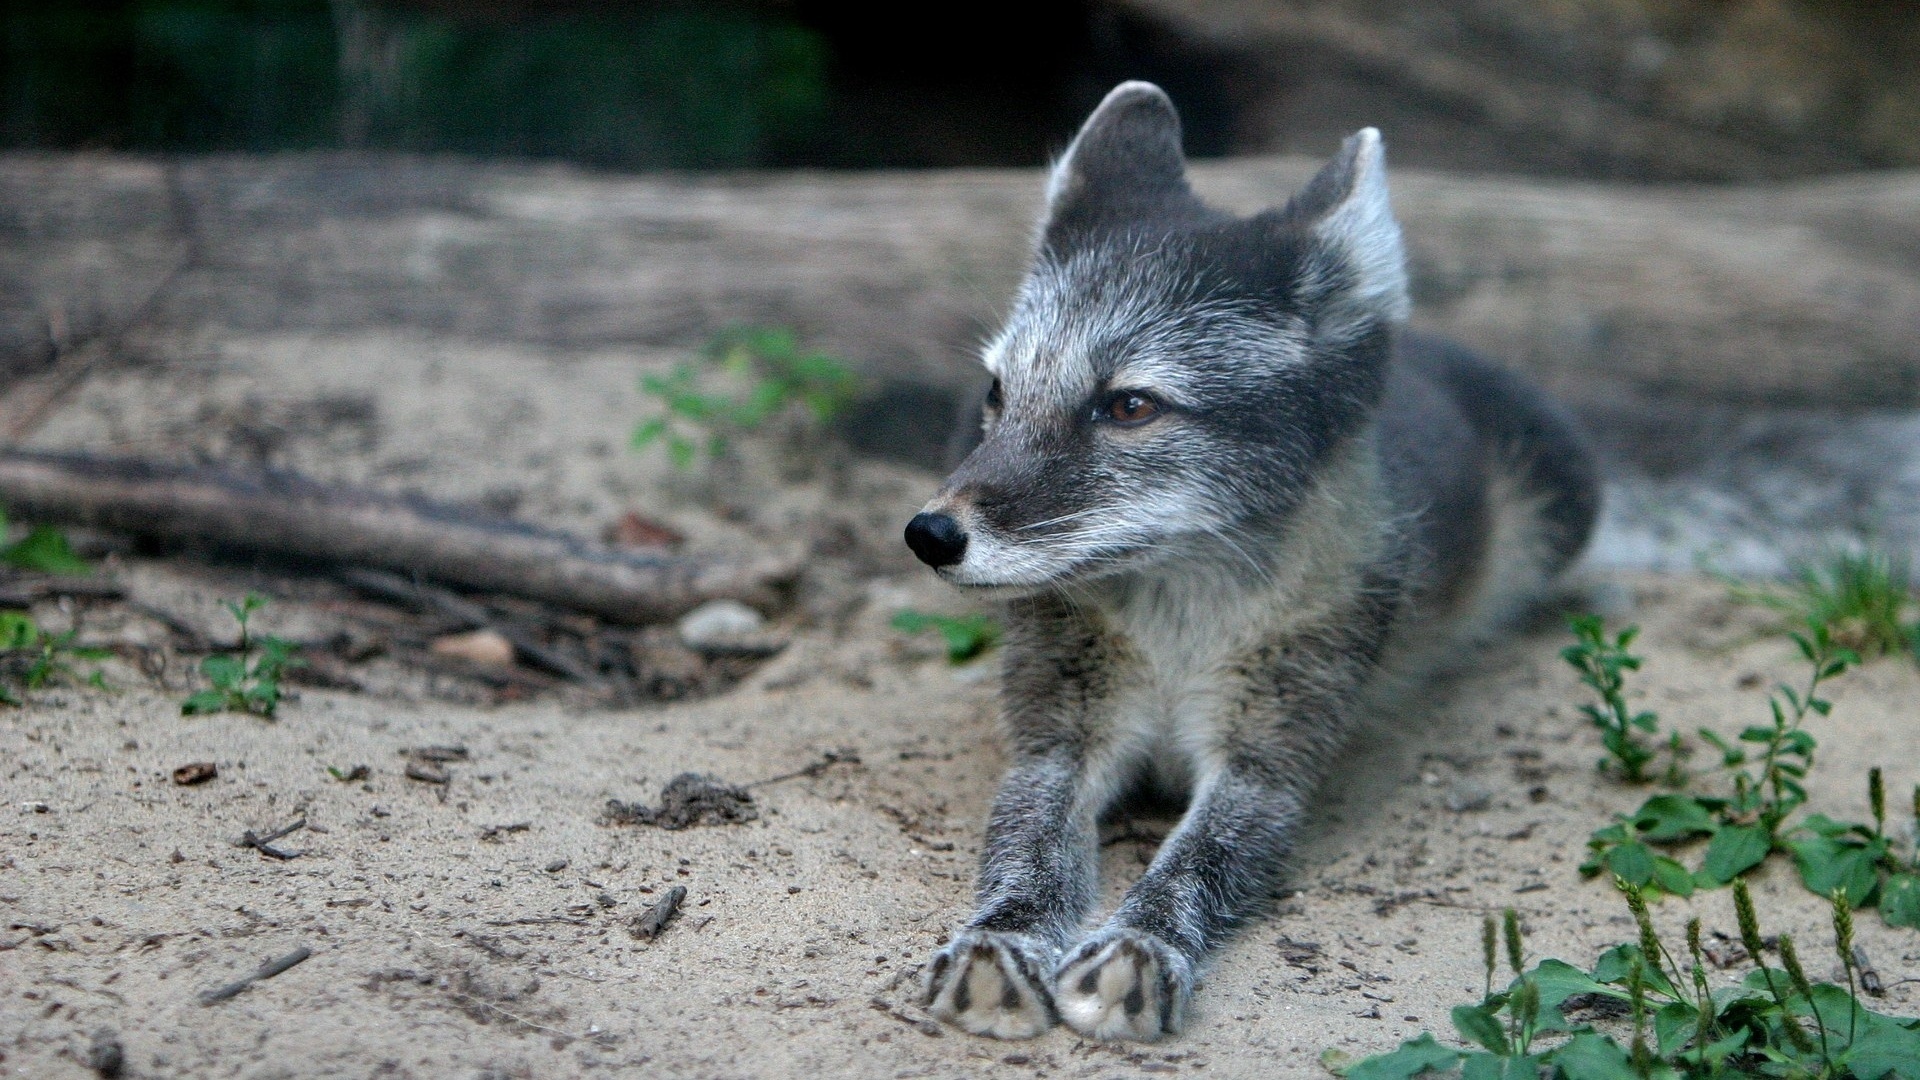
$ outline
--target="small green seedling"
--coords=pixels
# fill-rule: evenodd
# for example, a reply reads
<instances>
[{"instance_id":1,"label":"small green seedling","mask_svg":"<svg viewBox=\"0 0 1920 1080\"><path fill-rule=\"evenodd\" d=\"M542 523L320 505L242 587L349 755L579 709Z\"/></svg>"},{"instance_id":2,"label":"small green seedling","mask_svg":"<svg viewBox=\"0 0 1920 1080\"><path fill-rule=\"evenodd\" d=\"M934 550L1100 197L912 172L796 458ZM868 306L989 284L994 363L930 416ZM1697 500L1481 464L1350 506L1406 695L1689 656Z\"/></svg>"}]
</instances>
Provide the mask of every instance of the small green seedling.
<instances>
[{"instance_id":1,"label":"small green seedling","mask_svg":"<svg viewBox=\"0 0 1920 1080\"><path fill-rule=\"evenodd\" d=\"M73 664L73 660L101 660L111 655L107 650L79 647L73 644L78 631L70 630L58 635L46 632L27 614L15 611L0 611L0 704L23 705L27 693L59 681L78 682L105 689L104 674L97 669L83 677Z\"/></svg>"},{"instance_id":2,"label":"small green seedling","mask_svg":"<svg viewBox=\"0 0 1920 1080\"><path fill-rule=\"evenodd\" d=\"M635 449L660 442L676 467L687 469L695 463L703 446L710 458L723 455L731 439L756 430L781 413L796 409L815 426L828 422L852 403L858 381L845 363L824 353L804 351L790 330L743 328L722 333L704 351L705 367L682 363L666 375L647 375L640 380L643 391L660 401L661 413L641 423L631 436Z\"/></svg>"},{"instance_id":3,"label":"small green seedling","mask_svg":"<svg viewBox=\"0 0 1920 1080\"><path fill-rule=\"evenodd\" d=\"M1829 1080L1920 1080L1920 1021L1873 1012L1856 997L1851 912L1843 894L1833 899L1836 948L1848 985L1811 982L1789 934L1777 938L1782 968L1766 967L1766 944L1744 882L1735 883L1735 918L1755 969L1736 985L1710 986L1698 918L1689 923L1684 965L1656 934L1640 890L1617 880L1639 930L1638 941L1609 948L1589 971L1551 958L1523 970L1524 949L1514 911L1506 910L1503 929L1513 981L1503 989L1491 990L1497 965L1494 922L1489 918L1482 933L1488 990L1478 1005L1457 1005L1450 1016L1466 1050L1445 1046L1427 1032L1390 1052L1356 1061L1335 1050L1321 1056L1328 1069L1348 1080L1407 1080L1419 1074L1459 1071L1460 1080L1539 1080L1702 1080L1743 1077L1802 1077Z\"/></svg>"},{"instance_id":4,"label":"small green seedling","mask_svg":"<svg viewBox=\"0 0 1920 1080\"><path fill-rule=\"evenodd\" d=\"M978 614L952 616L924 613L909 608L897 613L891 620L891 627L906 634L915 635L931 630L937 630L945 641L949 662L959 664L973 659L994 645L1000 636L1000 628L990 617Z\"/></svg>"},{"instance_id":5,"label":"small green seedling","mask_svg":"<svg viewBox=\"0 0 1920 1080\"><path fill-rule=\"evenodd\" d=\"M1653 779L1647 770L1657 756L1657 742L1643 737L1658 734L1658 718L1656 712L1632 709L1624 699L1625 672L1639 670L1642 660L1628 650L1638 633L1638 627L1629 627L1609 639L1601 618L1585 614L1568 620L1577 642L1561 651L1562 658L1580 672L1581 681L1599 696L1600 704L1582 704L1581 711L1599 729L1609 757L1601 762L1601 768L1616 771L1625 781L1639 783ZM1674 740L1668 772L1669 783L1680 783L1679 743Z\"/></svg>"},{"instance_id":6,"label":"small green seedling","mask_svg":"<svg viewBox=\"0 0 1920 1080\"><path fill-rule=\"evenodd\" d=\"M23 538L0 548L0 563L14 568L50 574L75 576L90 574L94 568L74 553L64 533L50 526L34 526ZM0 536L8 530L8 520L4 512L0 510Z\"/></svg>"},{"instance_id":7,"label":"small green seedling","mask_svg":"<svg viewBox=\"0 0 1920 1080\"><path fill-rule=\"evenodd\" d=\"M249 624L252 614L264 607L267 600L251 592L240 602L222 602L240 626L237 653L207 656L199 667L212 685L210 689L194 693L182 703L182 715L198 715L227 711L242 712L272 718L281 699L280 681L287 668L302 662L293 656L294 644L269 634L256 639L251 636Z\"/></svg>"}]
</instances>

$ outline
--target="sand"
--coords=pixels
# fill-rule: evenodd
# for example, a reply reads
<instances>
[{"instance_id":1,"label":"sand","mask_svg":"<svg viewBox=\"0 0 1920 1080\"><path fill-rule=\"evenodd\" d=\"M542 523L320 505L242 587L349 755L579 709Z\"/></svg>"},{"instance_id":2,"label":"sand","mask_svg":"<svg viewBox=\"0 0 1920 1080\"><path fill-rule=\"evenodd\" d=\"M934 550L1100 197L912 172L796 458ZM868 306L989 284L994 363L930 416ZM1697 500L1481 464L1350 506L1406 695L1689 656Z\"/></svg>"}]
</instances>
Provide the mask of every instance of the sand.
<instances>
[{"instance_id":1,"label":"sand","mask_svg":"<svg viewBox=\"0 0 1920 1080\"><path fill-rule=\"evenodd\" d=\"M120 1044L128 1077L759 1077L1322 1076L1321 1051L1380 1052L1425 1029L1447 1036L1447 1009L1478 994L1480 916L1510 904L1522 913L1531 953L1582 963L1633 933L1619 897L1576 871L1588 833L1647 794L1595 773L1599 740L1575 711L1584 693L1557 654L1567 634L1551 624L1491 648L1406 715L1368 730L1333 774L1306 828L1286 898L1227 947L1203 981L1186 1035L1157 1045L1087 1043L1062 1028L1031 1042L997 1043L933 1025L914 1003L919 967L967 910L984 815L1004 759L996 736L994 655L961 667L885 625L899 607L959 608L894 548L896 529L937 478L873 462L777 469L778 447L752 448L726 484L702 483L622 448L626 429L644 410L633 376L669 355L549 354L393 338L238 338L165 344L166 363L97 377L40 432L38 445L185 457L242 450L325 477L517 506L520 516L587 532L638 505L690 533L694 548L785 547L819 552L798 606L775 621L792 643L731 692L699 701L612 710L553 695L518 704L460 704L391 672L365 694L302 688L275 718L179 715L192 674L105 663L112 691L60 686L0 715L0 1076L86 1077L95 1040ZM1765 683L1797 671L1791 648L1710 580L1612 572L1592 578L1617 618L1645 626L1636 696L1675 727L1732 730L1765 718ZM1920 782L1920 671L1889 659L1839 680L1812 784L1816 809L1864 818L1866 769L1881 763L1895 793ZM811 774L755 786L756 820L680 830L599 823L608 799L650 803L685 770L753 785L831 756ZM124 554L109 563L133 591L218 631L218 600L276 579L257 570ZM1884 1011L1920 1012L1920 936L1866 916L1859 937L1889 986ZM1828 942L1826 908L1778 861L1754 880L1768 928ZM1109 903L1141 869L1168 821L1114 822L1103 866ZM262 617L268 629L308 639L328 632L327 608L284 594ZM1656 906L1667 932L1697 913L1710 929L1734 930L1723 891ZM300 947L309 959L216 1005L197 997ZM465 746L443 785L406 777L409 749ZM655 939L635 938L628 926L676 886L687 890L680 912ZM233 841L303 818L308 826L275 843L298 857L278 861ZM87 621L89 639L112 643L155 633L137 617ZM171 770L197 760L217 764L215 780L179 787ZM342 783L327 772L365 764L366 779ZM35 614L56 628L66 613L47 604ZM365 402L329 412L302 403Z\"/></svg>"}]
</instances>

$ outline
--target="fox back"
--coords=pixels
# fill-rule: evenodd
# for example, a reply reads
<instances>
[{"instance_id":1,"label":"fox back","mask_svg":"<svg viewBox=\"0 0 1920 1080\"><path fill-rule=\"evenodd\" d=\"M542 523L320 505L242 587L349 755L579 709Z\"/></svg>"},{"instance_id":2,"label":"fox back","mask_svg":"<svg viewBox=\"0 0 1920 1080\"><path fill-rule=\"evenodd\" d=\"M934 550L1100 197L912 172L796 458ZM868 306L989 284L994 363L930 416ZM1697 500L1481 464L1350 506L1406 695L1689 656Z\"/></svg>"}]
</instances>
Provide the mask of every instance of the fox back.
<instances>
[{"instance_id":1,"label":"fox back","mask_svg":"<svg viewBox=\"0 0 1920 1080\"><path fill-rule=\"evenodd\" d=\"M1276 884L1303 801L1369 701L1428 667L1458 635L1484 632L1523 605L1579 553L1598 509L1592 461L1565 416L1533 388L1461 348L1400 332L1408 307L1404 252L1389 201L1379 133L1363 130L1284 207L1240 219L1205 206L1188 187L1176 113L1156 87L1129 82L1108 95L1053 170L1032 266L1003 329L983 352L993 379L980 444L907 528L908 545L951 584L1008 601L1004 702L1016 762L989 824L976 916L929 968L929 1007L972 1031L1030 1035L1059 1019L1094 1037L1156 1038L1179 1027L1194 972L1233 925L1257 912ZM1187 816L1111 920L1089 934L1080 925L1092 902L1095 822L1119 795L1143 785L1190 803Z\"/></svg>"}]
</instances>

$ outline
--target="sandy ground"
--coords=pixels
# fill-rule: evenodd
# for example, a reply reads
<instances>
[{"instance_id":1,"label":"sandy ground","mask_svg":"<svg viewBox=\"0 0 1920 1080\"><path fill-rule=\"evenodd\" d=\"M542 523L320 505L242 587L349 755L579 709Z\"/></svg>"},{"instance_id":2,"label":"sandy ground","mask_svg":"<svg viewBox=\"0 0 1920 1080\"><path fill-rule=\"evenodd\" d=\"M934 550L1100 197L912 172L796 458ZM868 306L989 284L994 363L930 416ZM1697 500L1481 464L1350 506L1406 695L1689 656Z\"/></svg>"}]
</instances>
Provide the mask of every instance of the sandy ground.
<instances>
[{"instance_id":1,"label":"sandy ground","mask_svg":"<svg viewBox=\"0 0 1920 1080\"><path fill-rule=\"evenodd\" d=\"M808 545L827 531L843 539L779 623L793 643L726 696L616 711L554 698L500 706L458 705L401 680L372 695L305 689L275 719L179 716L186 680L108 664L113 691L60 687L0 717L0 1075L85 1077L90 1044L104 1028L123 1045L129 1077L1322 1076L1321 1051L1379 1052L1426 1028L1445 1034L1447 1009L1477 993L1480 914L1511 904L1524 915L1531 952L1583 963L1633 932L1618 897L1576 872L1587 833L1646 794L1596 775L1597 740L1574 710L1583 692L1556 654L1566 635L1550 627L1494 648L1413 714L1371 730L1335 772L1306 832L1288 897L1235 941L1206 976L1187 1035L1157 1046L1088 1043L1061 1029L1029 1043L995 1043L931 1025L913 1003L919 966L966 910L983 819L1003 759L995 737L992 658L959 669L884 625L900 606L954 607L894 549L896 530L935 478L867 463L783 481L753 463L721 491L678 477L621 445L643 404L632 386L637 366L670 359L608 354L553 356L388 339L172 342L163 363L97 378L41 431L39 445L175 456L252 454L321 476L511 505L528 518L593 532L626 507L643 506L690 532L696 547ZM1732 730L1765 718L1764 682L1794 669L1789 646L1758 634L1764 618L1700 579L1617 575L1599 581L1621 616L1642 623L1648 665L1636 691L1675 727ZM1920 782L1920 671L1885 660L1839 682L1812 785L1816 808L1863 817L1866 768L1882 763L1895 793ZM746 783L782 775L847 749L859 758L755 789L757 821L680 831L598 823L607 799L650 801L685 769ZM251 581L242 571L128 556L114 564L133 592L218 627L217 603ZM1912 1016L1919 1001L1920 936L1865 916L1859 937L1889 985L1885 1009ZM1776 863L1755 882L1768 928L1827 942L1825 906ZM1105 851L1110 900L1141 870L1168 821L1116 821ZM300 946L311 959L223 1003L203 1006L195 997ZM445 786L406 778L404 751L433 744L467 747ZM636 940L627 924L674 885L688 889L682 912L656 940ZM1657 906L1670 932L1697 912L1711 929L1734 930L1726 894ZM285 862L234 846L236 836L302 818ZM266 624L296 637L325 631L326 612L283 597ZM180 788L170 770L203 759L220 767L213 782ZM110 640L146 632L109 619L87 630ZM325 770L361 764L368 779L343 784Z\"/></svg>"}]
</instances>

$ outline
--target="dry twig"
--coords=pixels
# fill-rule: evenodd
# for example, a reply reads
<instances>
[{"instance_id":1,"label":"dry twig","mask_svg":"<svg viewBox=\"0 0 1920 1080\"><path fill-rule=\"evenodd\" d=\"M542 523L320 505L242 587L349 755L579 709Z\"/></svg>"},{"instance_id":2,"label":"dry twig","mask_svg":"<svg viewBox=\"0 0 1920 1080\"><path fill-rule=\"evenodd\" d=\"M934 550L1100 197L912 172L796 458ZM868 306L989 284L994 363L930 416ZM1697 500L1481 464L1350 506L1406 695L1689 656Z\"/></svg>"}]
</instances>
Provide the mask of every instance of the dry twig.
<instances>
[{"instance_id":1,"label":"dry twig","mask_svg":"<svg viewBox=\"0 0 1920 1080\"><path fill-rule=\"evenodd\" d=\"M278 975L303 962L311 956L311 949L302 945L292 952L266 963L247 976L226 985L199 995L200 1002L204 1005L210 1005L235 997L255 983Z\"/></svg>"}]
</instances>

